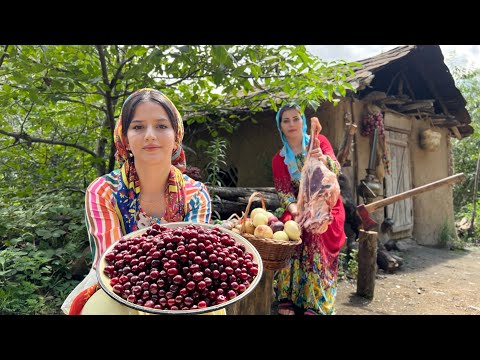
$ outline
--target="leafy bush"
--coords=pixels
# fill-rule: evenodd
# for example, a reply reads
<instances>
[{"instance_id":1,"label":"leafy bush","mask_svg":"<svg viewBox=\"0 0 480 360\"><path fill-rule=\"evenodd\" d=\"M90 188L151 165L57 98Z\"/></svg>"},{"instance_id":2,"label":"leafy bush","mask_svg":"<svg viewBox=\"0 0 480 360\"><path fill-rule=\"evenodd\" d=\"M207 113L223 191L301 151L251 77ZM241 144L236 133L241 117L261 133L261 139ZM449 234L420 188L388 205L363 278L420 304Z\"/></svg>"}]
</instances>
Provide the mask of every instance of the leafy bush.
<instances>
[{"instance_id":1,"label":"leafy bush","mask_svg":"<svg viewBox=\"0 0 480 360\"><path fill-rule=\"evenodd\" d=\"M343 250L339 253L338 262L338 279L342 279L346 277L352 279L357 279L358 273L358 250L352 249L349 255Z\"/></svg>"},{"instance_id":2,"label":"leafy bush","mask_svg":"<svg viewBox=\"0 0 480 360\"><path fill-rule=\"evenodd\" d=\"M480 103L479 99L480 81L480 69L472 69L454 68L453 73L456 80L456 84L467 102L467 107L472 121L470 125L474 128L473 134L461 140L452 139L452 146L455 169L456 173L463 172L466 176L466 180L454 186L454 199L455 217L457 221L465 217L471 221L473 206L473 193L475 177L480 145ZM462 239L466 241L473 241L480 238L480 232L478 224L480 205L480 200L477 195L476 204L477 213L476 215L474 232Z\"/></svg>"},{"instance_id":3,"label":"leafy bush","mask_svg":"<svg viewBox=\"0 0 480 360\"><path fill-rule=\"evenodd\" d=\"M0 209L0 216L3 220L0 224L0 314L52 314L59 313L61 304L71 290L78 284L79 280L72 278L72 265L88 244L84 220L83 197L78 194L65 195L61 194L46 194L38 197L24 198L1 197L6 207Z\"/></svg>"},{"instance_id":4,"label":"leafy bush","mask_svg":"<svg viewBox=\"0 0 480 360\"><path fill-rule=\"evenodd\" d=\"M444 220L440 233L439 238L439 246L452 249L464 249L464 244L461 239L459 239L452 224Z\"/></svg>"}]
</instances>

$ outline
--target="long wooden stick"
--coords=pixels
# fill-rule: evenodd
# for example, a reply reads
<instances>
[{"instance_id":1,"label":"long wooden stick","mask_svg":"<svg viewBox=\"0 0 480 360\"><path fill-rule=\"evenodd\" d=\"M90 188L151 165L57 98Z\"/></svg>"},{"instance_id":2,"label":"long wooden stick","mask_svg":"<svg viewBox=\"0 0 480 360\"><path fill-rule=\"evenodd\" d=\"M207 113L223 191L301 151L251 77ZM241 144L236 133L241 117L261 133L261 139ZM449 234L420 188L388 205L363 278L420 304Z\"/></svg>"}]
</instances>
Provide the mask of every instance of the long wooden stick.
<instances>
[{"instance_id":1,"label":"long wooden stick","mask_svg":"<svg viewBox=\"0 0 480 360\"><path fill-rule=\"evenodd\" d=\"M371 203L365 206L369 214L379 208L384 207L393 203L425 192L442 186L447 185L453 184L464 180L466 176L462 173L461 173L424 185L390 197Z\"/></svg>"}]
</instances>

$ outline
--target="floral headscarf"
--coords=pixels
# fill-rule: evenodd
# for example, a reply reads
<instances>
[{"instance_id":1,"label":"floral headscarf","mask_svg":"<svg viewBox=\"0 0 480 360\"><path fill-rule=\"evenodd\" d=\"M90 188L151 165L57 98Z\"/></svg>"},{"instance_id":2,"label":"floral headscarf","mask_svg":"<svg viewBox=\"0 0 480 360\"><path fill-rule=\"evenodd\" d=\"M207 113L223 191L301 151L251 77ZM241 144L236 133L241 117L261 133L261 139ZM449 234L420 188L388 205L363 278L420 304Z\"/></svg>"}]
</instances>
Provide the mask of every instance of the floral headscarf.
<instances>
[{"instance_id":1,"label":"floral headscarf","mask_svg":"<svg viewBox=\"0 0 480 360\"><path fill-rule=\"evenodd\" d=\"M284 162L287 166L289 173L293 180L300 181L301 176L301 172L298 167L295 157L295 155L293 151L289 145L287 140L281 129L281 115L282 111L285 107L292 108L300 108L296 105L289 104L285 105L279 109L276 115L276 119L277 127L280 133L281 139L284 146L283 147L280 152L280 155L285 158ZM302 131L303 135L302 144L302 154L306 157L307 150L307 146L310 138L307 132L307 124L305 115L302 113L301 115L303 124Z\"/></svg>"},{"instance_id":2,"label":"floral headscarf","mask_svg":"<svg viewBox=\"0 0 480 360\"><path fill-rule=\"evenodd\" d=\"M114 140L117 151L115 156L121 167L121 188L116 194L119 211L122 217L122 225L125 235L138 229L136 220L139 208L140 181L135 167L134 158L128 148L128 138L123 134L122 127L122 119L121 115L125 104L136 95L141 92L149 91L156 92L160 91L150 88L144 88L134 92L128 97L124 103L116 126L114 132ZM168 222L183 221L186 211L186 206L183 173L186 167L185 155L182 146L184 131L182 118L177 109L168 97L162 93L168 103L170 101L170 108L174 111L175 119L171 119L177 122L177 128L176 141L172 155L172 165L167 182L167 186L165 194L167 204L165 214L163 218Z\"/></svg>"},{"instance_id":3,"label":"floral headscarf","mask_svg":"<svg viewBox=\"0 0 480 360\"><path fill-rule=\"evenodd\" d=\"M174 113L176 119L172 119L173 121L177 121L177 128L176 141L172 156L172 164L176 167L183 173L186 167L186 163L185 154L182 146L182 142L184 134L183 120L176 107L166 95L152 88L144 88L134 92L125 100L120 113L119 120L114 131L114 140L117 151L115 155L116 160L122 165L129 162L133 163L133 159L129 156L129 152L127 149L128 141L122 130L122 119L121 115L125 106L133 97L142 92L151 91L161 93L167 102L169 102L170 106ZM129 174L132 176L138 178L135 171L135 174ZM127 170L130 167L127 163Z\"/></svg>"}]
</instances>

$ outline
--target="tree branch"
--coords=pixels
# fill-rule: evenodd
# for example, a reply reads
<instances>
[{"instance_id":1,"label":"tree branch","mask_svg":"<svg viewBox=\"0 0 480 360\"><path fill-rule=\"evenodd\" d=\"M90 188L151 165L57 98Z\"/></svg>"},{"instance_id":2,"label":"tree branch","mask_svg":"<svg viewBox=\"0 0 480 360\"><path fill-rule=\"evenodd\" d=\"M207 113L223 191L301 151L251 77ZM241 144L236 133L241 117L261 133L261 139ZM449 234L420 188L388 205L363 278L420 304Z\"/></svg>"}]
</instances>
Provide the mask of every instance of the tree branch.
<instances>
[{"instance_id":1,"label":"tree branch","mask_svg":"<svg viewBox=\"0 0 480 360\"><path fill-rule=\"evenodd\" d=\"M198 69L194 71L189 73L178 80L170 84L165 84L168 86L173 86L183 81L188 78L192 78L193 77L192 75L200 71L200 69Z\"/></svg>"},{"instance_id":2,"label":"tree branch","mask_svg":"<svg viewBox=\"0 0 480 360\"><path fill-rule=\"evenodd\" d=\"M284 75L266 75L258 76L259 79L265 79L269 78L272 79L283 79L290 78L293 76L291 75L286 74ZM154 79L167 80L178 79L175 84L181 81L185 80L186 77L179 78L177 77L160 76L151 77ZM205 74L193 76L186 76L193 79L198 79L203 78L210 77L213 75L210 73L205 73ZM252 79L256 78L252 75L240 75L237 77L241 78L248 79ZM231 75L231 72L226 72L226 75ZM200 69L198 69L193 73L200 71Z\"/></svg>"},{"instance_id":3,"label":"tree branch","mask_svg":"<svg viewBox=\"0 0 480 360\"><path fill-rule=\"evenodd\" d=\"M60 93L63 94L87 95L104 95L100 88L100 92L95 92L75 91L63 91L59 92L47 91L43 91L42 94L49 95L56 95ZM30 86L29 85L21 86L12 84L8 84L13 88L18 89L22 91L28 90Z\"/></svg>"},{"instance_id":4,"label":"tree branch","mask_svg":"<svg viewBox=\"0 0 480 360\"><path fill-rule=\"evenodd\" d=\"M105 59L105 55L102 44L96 46L99 57L99 60L101 65L103 82L106 85L107 89L103 94L106 102L106 117L103 126L109 129L112 135L115 127L114 110L114 105L112 99L112 88L110 88L110 83L108 79L108 72L107 65ZM97 152L101 158L104 158L105 152L105 147L108 142L106 138L102 136L98 141ZM109 169L114 163L114 146L113 141L111 144L109 158L109 167L108 172L114 169ZM106 172L103 164L102 166L97 166L97 170L100 175Z\"/></svg>"},{"instance_id":5,"label":"tree branch","mask_svg":"<svg viewBox=\"0 0 480 360\"><path fill-rule=\"evenodd\" d=\"M65 185L65 186L52 189L50 189L42 191L42 194L55 193L62 191L68 190L72 192L78 192L84 194L85 194L85 190L80 188L68 185Z\"/></svg>"},{"instance_id":6,"label":"tree branch","mask_svg":"<svg viewBox=\"0 0 480 360\"><path fill-rule=\"evenodd\" d=\"M127 59L124 60L117 69L116 72L109 85L111 89L114 89L119 78L121 72L123 68L126 64L134 59L134 56L132 56Z\"/></svg>"},{"instance_id":7,"label":"tree branch","mask_svg":"<svg viewBox=\"0 0 480 360\"><path fill-rule=\"evenodd\" d=\"M103 83L110 89L110 83L108 79L108 73L106 64L105 60L105 56L102 45L96 45L97 50L99 55L99 58L101 66Z\"/></svg>"},{"instance_id":8,"label":"tree branch","mask_svg":"<svg viewBox=\"0 0 480 360\"><path fill-rule=\"evenodd\" d=\"M72 72L66 69L64 69L54 66L53 66L49 69L51 70L55 70L62 73L71 74ZM38 64L42 65L42 63L30 57L28 57L28 60L36 64Z\"/></svg>"},{"instance_id":9,"label":"tree branch","mask_svg":"<svg viewBox=\"0 0 480 360\"><path fill-rule=\"evenodd\" d=\"M20 133L23 133L24 132L23 127L24 129L24 125L28 118L28 117L32 110L34 105L32 104L28 110L21 125Z\"/></svg>"},{"instance_id":10,"label":"tree branch","mask_svg":"<svg viewBox=\"0 0 480 360\"><path fill-rule=\"evenodd\" d=\"M9 45L5 45L3 54L2 55L0 58L0 68L2 65L4 60L8 55L7 50Z\"/></svg>"},{"instance_id":11,"label":"tree branch","mask_svg":"<svg viewBox=\"0 0 480 360\"><path fill-rule=\"evenodd\" d=\"M0 129L0 134L2 134L15 138L16 142L22 139L30 143L36 142L57 145L61 145L76 148L85 152L91 155L96 158L99 157L94 152L80 145L60 141L43 139L39 138L32 137L25 133L11 133Z\"/></svg>"},{"instance_id":12,"label":"tree branch","mask_svg":"<svg viewBox=\"0 0 480 360\"><path fill-rule=\"evenodd\" d=\"M88 106L103 112L106 112L106 109L100 106L99 106L81 101L68 98L59 97L58 100L69 102L76 103Z\"/></svg>"},{"instance_id":13,"label":"tree branch","mask_svg":"<svg viewBox=\"0 0 480 360\"><path fill-rule=\"evenodd\" d=\"M18 142L14 142L13 144L6 146L2 148L0 148L0 152L1 151L8 149L8 148L20 145Z\"/></svg>"}]
</instances>

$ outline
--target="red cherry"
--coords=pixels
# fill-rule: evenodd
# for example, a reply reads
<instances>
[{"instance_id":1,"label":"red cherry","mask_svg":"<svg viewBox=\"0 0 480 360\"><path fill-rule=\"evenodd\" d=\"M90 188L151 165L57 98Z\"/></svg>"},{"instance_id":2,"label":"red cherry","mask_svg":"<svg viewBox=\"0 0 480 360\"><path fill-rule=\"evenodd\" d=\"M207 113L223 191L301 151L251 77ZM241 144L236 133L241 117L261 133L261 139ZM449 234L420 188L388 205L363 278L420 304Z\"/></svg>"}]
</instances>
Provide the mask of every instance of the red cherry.
<instances>
[{"instance_id":1,"label":"red cherry","mask_svg":"<svg viewBox=\"0 0 480 360\"><path fill-rule=\"evenodd\" d=\"M178 275L174 276L173 280L174 284L178 284L177 285L182 283L184 279L183 278L181 275ZM170 270L172 270L171 268Z\"/></svg>"},{"instance_id":2,"label":"red cherry","mask_svg":"<svg viewBox=\"0 0 480 360\"><path fill-rule=\"evenodd\" d=\"M190 281L186 284L186 288L191 291L192 290L196 287L196 285L194 281Z\"/></svg>"}]
</instances>

